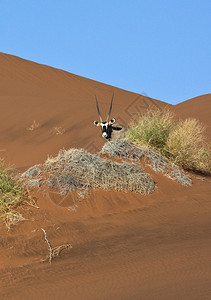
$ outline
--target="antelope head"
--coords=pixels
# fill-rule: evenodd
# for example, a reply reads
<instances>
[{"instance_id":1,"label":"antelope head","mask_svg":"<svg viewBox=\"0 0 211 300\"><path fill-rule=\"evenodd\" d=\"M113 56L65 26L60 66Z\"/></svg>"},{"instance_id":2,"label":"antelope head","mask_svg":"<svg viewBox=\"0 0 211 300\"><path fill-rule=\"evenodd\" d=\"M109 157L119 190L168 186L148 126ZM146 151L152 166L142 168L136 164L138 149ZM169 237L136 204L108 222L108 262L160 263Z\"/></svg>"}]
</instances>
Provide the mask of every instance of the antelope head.
<instances>
[{"instance_id":1,"label":"antelope head","mask_svg":"<svg viewBox=\"0 0 211 300\"><path fill-rule=\"evenodd\" d=\"M108 114L106 121L104 122L102 119L99 108L98 103L97 97L95 95L96 100L96 104L98 113L100 119L100 123L97 121L95 121L93 122L95 126L101 126L102 133L102 137L103 137L109 140L111 139L112 130L113 130L112 126L115 122L115 120L114 118L109 121L110 116L112 108L113 99L113 95L112 97Z\"/></svg>"}]
</instances>

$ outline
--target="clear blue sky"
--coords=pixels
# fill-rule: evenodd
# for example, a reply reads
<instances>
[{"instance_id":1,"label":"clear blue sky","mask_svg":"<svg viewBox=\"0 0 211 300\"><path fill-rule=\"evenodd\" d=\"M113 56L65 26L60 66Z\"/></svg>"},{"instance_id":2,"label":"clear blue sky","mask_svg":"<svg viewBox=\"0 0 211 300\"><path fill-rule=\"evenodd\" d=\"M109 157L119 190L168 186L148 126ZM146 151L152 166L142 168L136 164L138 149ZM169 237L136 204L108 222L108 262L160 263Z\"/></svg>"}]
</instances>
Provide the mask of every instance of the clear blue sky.
<instances>
[{"instance_id":1,"label":"clear blue sky","mask_svg":"<svg viewBox=\"0 0 211 300\"><path fill-rule=\"evenodd\" d=\"M30 0L4 1L0 0L0 52L11 54L40 63L46 64L79 75L119 87L131 91L139 93L143 92L149 96L170 103L175 104L199 95L211 92L211 0L197 0L107 0L103 1L97 0Z\"/></svg>"}]
</instances>

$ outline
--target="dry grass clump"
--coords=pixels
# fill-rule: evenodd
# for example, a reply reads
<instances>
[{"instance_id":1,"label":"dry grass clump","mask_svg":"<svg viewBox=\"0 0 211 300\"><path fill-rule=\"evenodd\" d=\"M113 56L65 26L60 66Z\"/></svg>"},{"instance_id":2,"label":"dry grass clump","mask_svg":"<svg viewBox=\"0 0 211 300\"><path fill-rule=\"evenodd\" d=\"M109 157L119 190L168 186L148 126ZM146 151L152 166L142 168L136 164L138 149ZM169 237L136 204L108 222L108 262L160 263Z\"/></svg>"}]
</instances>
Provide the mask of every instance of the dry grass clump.
<instances>
[{"instance_id":1,"label":"dry grass clump","mask_svg":"<svg viewBox=\"0 0 211 300\"><path fill-rule=\"evenodd\" d=\"M126 159L130 159L139 160L143 158L144 152L147 149L143 147L136 147L130 142L126 140L121 139L117 139L110 142L105 143L101 151L99 152L102 154L108 154L113 157L121 157Z\"/></svg>"},{"instance_id":2,"label":"dry grass clump","mask_svg":"<svg viewBox=\"0 0 211 300\"><path fill-rule=\"evenodd\" d=\"M210 146L206 142L204 134L205 126L195 119L187 119L183 121L180 121L170 133L166 143L166 147L168 150L171 159L177 164L181 166L186 169L194 171L199 171L203 173L211 174L211 157Z\"/></svg>"},{"instance_id":3,"label":"dry grass clump","mask_svg":"<svg viewBox=\"0 0 211 300\"><path fill-rule=\"evenodd\" d=\"M75 149L71 149L67 151L61 150L57 158L57 162L49 167L48 162L46 162L46 166L48 166L48 170L58 170L56 178L51 174L54 180L58 181L58 186L65 186L65 189L74 189L82 187L86 189L95 188L93 189L99 188L107 190L110 189L136 191L140 193L147 194L154 191L154 183L150 176L142 171L140 167L130 163L125 162L123 163L118 163L110 160L104 159L95 154L92 154L82 149L81 150ZM52 184L52 178L48 178L50 179Z\"/></svg>"},{"instance_id":4,"label":"dry grass clump","mask_svg":"<svg viewBox=\"0 0 211 300\"><path fill-rule=\"evenodd\" d=\"M42 167L43 174L38 176L42 176L41 181L46 185L57 190L61 193L66 193L71 190L81 190L98 189L96 188L107 190L111 189L127 191L134 191L143 194L148 194L153 192L155 188L154 182L150 176L142 171L140 166L138 166L133 163L124 162L122 163L115 162L111 160L101 158L101 157L95 154L92 154L82 149L69 149L68 151L64 150L60 151L57 157L48 159Z\"/></svg>"},{"instance_id":5,"label":"dry grass clump","mask_svg":"<svg viewBox=\"0 0 211 300\"><path fill-rule=\"evenodd\" d=\"M194 119L189 119L177 121L174 118L174 114L166 110L162 111L158 110L151 110L146 113L141 115L138 121L131 123L129 130L126 133L126 139L139 145L146 146L155 150L174 163L185 169L199 172L207 174L211 174L211 155L210 146L206 143L204 135L205 127L198 121Z\"/></svg>"},{"instance_id":6,"label":"dry grass clump","mask_svg":"<svg viewBox=\"0 0 211 300\"><path fill-rule=\"evenodd\" d=\"M166 152L166 142L168 138L169 134L176 124L173 120L174 114L168 110L162 111L158 109L156 110L148 110L146 113L140 114L138 121L132 121L129 129L126 133L126 139L127 139L140 145L144 145L158 150L163 156Z\"/></svg>"},{"instance_id":7,"label":"dry grass clump","mask_svg":"<svg viewBox=\"0 0 211 300\"><path fill-rule=\"evenodd\" d=\"M16 208L24 203L28 197L28 192L26 188L14 175L13 171L9 168L5 168L3 161L1 159L0 164L0 219L2 219L6 224L9 230L11 224L15 224L19 221L24 219L23 218L21 214L15 211Z\"/></svg>"},{"instance_id":8,"label":"dry grass clump","mask_svg":"<svg viewBox=\"0 0 211 300\"><path fill-rule=\"evenodd\" d=\"M32 124L27 128L27 130L32 131L36 130L36 129L40 128L40 124L34 120Z\"/></svg>"},{"instance_id":9,"label":"dry grass clump","mask_svg":"<svg viewBox=\"0 0 211 300\"><path fill-rule=\"evenodd\" d=\"M63 135L65 133L65 129L61 127L54 127L53 129L53 133L57 135Z\"/></svg>"},{"instance_id":10,"label":"dry grass clump","mask_svg":"<svg viewBox=\"0 0 211 300\"><path fill-rule=\"evenodd\" d=\"M128 158L133 160L138 161L142 160L156 172L160 172L164 174L164 176L177 181L183 185L190 186L192 183L190 178L186 175L184 173L179 167L173 164L163 157L163 156L152 149L143 146L139 146L132 143L128 141L122 140L117 140L105 143L101 151L102 154L108 154L113 157L119 157L123 158L128 159Z\"/></svg>"},{"instance_id":11,"label":"dry grass clump","mask_svg":"<svg viewBox=\"0 0 211 300\"><path fill-rule=\"evenodd\" d=\"M8 232L10 230L11 226L11 225L15 225L21 221L24 221L25 219L22 214L17 211L11 210L9 211L8 211L2 214L0 217L5 224L7 228Z\"/></svg>"},{"instance_id":12,"label":"dry grass clump","mask_svg":"<svg viewBox=\"0 0 211 300\"><path fill-rule=\"evenodd\" d=\"M156 172L160 172L170 179L177 181L181 184L187 186L191 186L192 184L191 178L185 174L181 168L177 165L169 161L164 157L160 154L156 152L152 149L145 149L144 158L145 163L149 166Z\"/></svg>"}]
</instances>

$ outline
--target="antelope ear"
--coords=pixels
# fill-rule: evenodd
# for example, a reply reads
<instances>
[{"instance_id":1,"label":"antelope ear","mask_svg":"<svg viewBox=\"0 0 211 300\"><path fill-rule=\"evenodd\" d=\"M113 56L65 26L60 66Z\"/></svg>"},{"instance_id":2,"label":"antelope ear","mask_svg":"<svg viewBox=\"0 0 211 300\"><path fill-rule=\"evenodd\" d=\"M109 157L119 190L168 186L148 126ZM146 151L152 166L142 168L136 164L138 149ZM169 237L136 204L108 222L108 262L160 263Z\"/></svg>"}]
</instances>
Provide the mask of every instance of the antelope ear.
<instances>
[{"instance_id":1,"label":"antelope ear","mask_svg":"<svg viewBox=\"0 0 211 300\"><path fill-rule=\"evenodd\" d=\"M95 126L99 126L101 125L97 122L99 121L93 121L93 123Z\"/></svg>"},{"instance_id":2,"label":"antelope ear","mask_svg":"<svg viewBox=\"0 0 211 300\"><path fill-rule=\"evenodd\" d=\"M110 120L109 125L113 125L114 124L116 120L114 118Z\"/></svg>"}]
</instances>

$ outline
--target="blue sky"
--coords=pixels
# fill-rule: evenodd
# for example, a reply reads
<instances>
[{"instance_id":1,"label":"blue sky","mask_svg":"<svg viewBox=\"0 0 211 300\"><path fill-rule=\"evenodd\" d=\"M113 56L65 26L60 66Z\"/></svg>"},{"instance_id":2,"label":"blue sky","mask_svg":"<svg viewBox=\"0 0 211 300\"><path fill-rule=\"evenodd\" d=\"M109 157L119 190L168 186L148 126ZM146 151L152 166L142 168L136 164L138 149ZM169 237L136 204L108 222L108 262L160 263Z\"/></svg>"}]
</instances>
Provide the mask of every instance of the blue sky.
<instances>
[{"instance_id":1,"label":"blue sky","mask_svg":"<svg viewBox=\"0 0 211 300\"><path fill-rule=\"evenodd\" d=\"M193 0L111 0L104 1L96 0L32 0L4 1L0 0L0 52L11 54L40 63L49 65L66 71L138 93L145 93L150 97L174 104L178 103L196 96L211 92L211 0Z\"/></svg>"}]
</instances>

